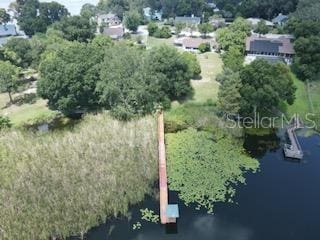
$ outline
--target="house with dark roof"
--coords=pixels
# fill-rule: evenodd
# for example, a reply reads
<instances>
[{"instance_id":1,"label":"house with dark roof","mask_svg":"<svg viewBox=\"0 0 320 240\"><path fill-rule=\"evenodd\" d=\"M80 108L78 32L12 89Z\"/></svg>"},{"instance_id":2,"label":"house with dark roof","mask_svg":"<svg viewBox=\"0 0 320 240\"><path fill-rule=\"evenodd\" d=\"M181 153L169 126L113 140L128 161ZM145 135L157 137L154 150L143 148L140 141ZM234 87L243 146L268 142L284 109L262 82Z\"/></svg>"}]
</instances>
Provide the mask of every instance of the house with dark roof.
<instances>
[{"instance_id":1,"label":"house with dark roof","mask_svg":"<svg viewBox=\"0 0 320 240\"><path fill-rule=\"evenodd\" d=\"M281 12L277 17L275 17L272 21L275 25L282 26L286 23L289 18L287 15L283 15Z\"/></svg>"},{"instance_id":2,"label":"house with dark roof","mask_svg":"<svg viewBox=\"0 0 320 240\"><path fill-rule=\"evenodd\" d=\"M252 36L246 39L246 55L247 55L246 59L249 63L257 58L262 58L268 60L272 60L273 63L276 60L283 61L288 64L291 64L293 57L295 53L294 49L293 44L290 38L284 37L277 37L270 38L263 36L264 37Z\"/></svg>"},{"instance_id":3,"label":"house with dark roof","mask_svg":"<svg viewBox=\"0 0 320 240\"><path fill-rule=\"evenodd\" d=\"M194 25L199 25L201 23L201 19L200 17L196 17L192 15L191 17L181 16L176 17L175 20L175 24L178 23L183 23L187 25L187 26Z\"/></svg>"}]
</instances>

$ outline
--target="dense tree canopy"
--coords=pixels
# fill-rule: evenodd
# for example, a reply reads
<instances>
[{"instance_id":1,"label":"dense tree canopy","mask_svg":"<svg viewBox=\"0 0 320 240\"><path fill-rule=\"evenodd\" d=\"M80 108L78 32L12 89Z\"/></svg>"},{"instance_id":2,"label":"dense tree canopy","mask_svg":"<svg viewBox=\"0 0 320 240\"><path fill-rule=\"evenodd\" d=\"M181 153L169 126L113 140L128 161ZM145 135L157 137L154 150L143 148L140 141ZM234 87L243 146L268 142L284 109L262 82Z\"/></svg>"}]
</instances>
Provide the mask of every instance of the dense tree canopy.
<instances>
[{"instance_id":1,"label":"dense tree canopy","mask_svg":"<svg viewBox=\"0 0 320 240\"><path fill-rule=\"evenodd\" d=\"M250 32L251 28L249 24L245 19L241 18L238 18L228 27L217 30L217 40L219 45L221 49L226 50L227 50L232 46L236 47L243 52L244 48L245 42L246 37L250 35Z\"/></svg>"},{"instance_id":2,"label":"dense tree canopy","mask_svg":"<svg viewBox=\"0 0 320 240\"><path fill-rule=\"evenodd\" d=\"M5 44L4 49L4 51L6 59L11 61L14 64L21 67L25 67L26 68L30 66L32 62L31 47L30 41L28 39L18 38L12 38Z\"/></svg>"},{"instance_id":3,"label":"dense tree canopy","mask_svg":"<svg viewBox=\"0 0 320 240\"><path fill-rule=\"evenodd\" d=\"M89 19L85 17L79 16L73 16L69 17L64 17L61 21L57 22L51 26L56 30L63 32L63 36L66 40L73 41L86 42L94 38L95 34L96 28L95 24L91 23Z\"/></svg>"},{"instance_id":4,"label":"dense tree canopy","mask_svg":"<svg viewBox=\"0 0 320 240\"><path fill-rule=\"evenodd\" d=\"M48 100L50 108L69 114L77 110L82 110L100 108L111 110L114 116L124 120L129 119L137 115L142 115L152 112L159 103L167 109L173 100L181 100L192 95L193 91L189 81L199 70L194 59L186 58L175 49L165 46L146 51L133 47L128 46L124 43L113 45L109 38L98 37L88 44L83 44L75 42L70 42L58 47L56 51L52 50L50 54L45 54L45 58L41 63L40 68L41 78L38 84L38 94Z\"/></svg>"},{"instance_id":5,"label":"dense tree canopy","mask_svg":"<svg viewBox=\"0 0 320 240\"><path fill-rule=\"evenodd\" d=\"M130 12L126 12L124 18L124 23L126 27L127 28L132 31L135 32L137 31L138 27L141 24L142 18L138 11L128 11Z\"/></svg>"},{"instance_id":6,"label":"dense tree canopy","mask_svg":"<svg viewBox=\"0 0 320 240\"><path fill-rule=\"evenodd\" d=\"M241 97L241 112L244 114L250 114L255 111L260 112L268 111L278 107L280 102L285 101L289 104L293 104L295 97L295 91L296 89L293 83L293 79L289 68L283 64L270 64L264 60L257 60L252 63L244 67L240 73L240 75L242 86L240 90Z\"/></svg>"},{"instance_id":7,"label":"dense tree canopy","mask_svg":"<svg viewBox=\"0 0 320 240\"><path fill-rule=\"evenodd\" d=\"M38 32L45 32L48 26L66 16L69 14L66 8L62 5L56 2L41 2L40 4L38 0L26 0L25 2L19 5L20 12L18 18L18 23L22 30L24 30L27 35L31 36Z\"/></svg>"},{"instance_id":8,"label":"dense tree canopy","mask_svg":"<svg viewBox=\"0 0 320 240\"><path fill-rule=\"evenodd\" d=\"M49 100L48 104L50 108L69 114L79 109L95 108L97 104L97 96L95 93L95 88L98 77L99 65L103 58L102 50L100 52L96 46L89 45L73 42L60 47L54 53L47 56L45 60L41 63L40 68L41 78L38 83L38 94L42 97Z\"/></svg>"}]
</instances>

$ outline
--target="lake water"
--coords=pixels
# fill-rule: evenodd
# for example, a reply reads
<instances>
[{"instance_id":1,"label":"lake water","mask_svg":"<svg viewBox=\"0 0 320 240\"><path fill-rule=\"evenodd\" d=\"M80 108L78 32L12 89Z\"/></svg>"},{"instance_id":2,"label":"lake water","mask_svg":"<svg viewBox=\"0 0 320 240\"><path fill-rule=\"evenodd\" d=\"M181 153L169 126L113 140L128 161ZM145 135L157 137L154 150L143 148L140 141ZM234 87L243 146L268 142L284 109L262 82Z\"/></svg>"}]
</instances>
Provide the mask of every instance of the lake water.
<instances>
[{"instance_id":1,"label":"lake water","mask_svg":"<svg viewBox=\"0 0 320 240\"><path fill-rule=\"evenodd\" d=\"M185 207L178 199L175 193L171 192L170 201L179 203L181 217L175 227L169 228L156 224L148 223L140 219L139 208L148 208L158 211L158 202L149 198L139 205L132 208L129 220L126 218L109 221L105 224L91 230L88 235L88 240L209 240L320 240L320 192L319 188L320 178L320 135L315 135L308 137L299 137L306 156L301 162L285 160L281 146L284 140L274 135L264 137L248 136L245 142L245 147L253 156L258 158L261 164L261 169L257 174L247 174L247 185L238 187L235 199L236 204L216 204L215 215L210 215L203 211L194 210L194 207ZM132 230L132 225L138 221L144 226L139 230Z\"/></svg>"},{"instance_id":2,"label":"lake water","mask_svg":"<svg viewBox=\"0 0 320 240\"><path fill-rule=\"evenodd\" d=\"M76 15L74 14L79 14L82 6L87 3L90 3L95 5L100 1L98 0L54 0L57 2L64 5L69 11L71 14ZM0 8L7 8L9 5L13 0L0 0ZM40 2L49 2L52 0L40 0Z\"/></svg>"}]
</instances>

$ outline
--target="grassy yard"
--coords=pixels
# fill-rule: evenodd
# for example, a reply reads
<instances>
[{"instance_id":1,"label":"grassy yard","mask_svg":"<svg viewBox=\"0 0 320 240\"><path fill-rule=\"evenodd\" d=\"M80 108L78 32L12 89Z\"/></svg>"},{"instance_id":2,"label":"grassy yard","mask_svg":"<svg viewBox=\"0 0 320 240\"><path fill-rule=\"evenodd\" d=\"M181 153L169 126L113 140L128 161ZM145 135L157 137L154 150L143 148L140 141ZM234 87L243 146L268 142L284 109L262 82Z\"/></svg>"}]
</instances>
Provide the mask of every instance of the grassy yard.
<instances>
[{"instance_id":1,"label":"grassy yard","mask_svg":"<svg viewBox=\"0 0 320 240\"><path fill-rule=\"evenodd\" d=\"M161 45L161 44L165 44L168 45L173 46L174 42L174 38L175 38L174 36L170 38L166 39L163 39L152 37L149 36L147 42L147 47L150 48Z\"/></svg>"},{"instance_id":2,"label":"grassy yard","mask_svg":"<svg viewBox=\"0 0 320 240\"><path fill-rule=\"evenodd\" d=\"M219 54L210 52L211 53L200 54L196 55L201 66L202 73L201 74L202 80L192 80L192 84L195 90L195 95L193 101L196 102L206 102L207 100L211 100L216 101L219 87L219 83L216 81L216 77L222 70L223 63L220 58Z\"/></svg>"},{"instance_id":3,"label":"grassy yard","mask_svg":"<svg viewBox=\"0 0 320 240\"><path fill-rule=\"evenodd\" d=\"M301 81L295 77L294 81L297 88L296 97L296 99L293 105L289 106L288 104L286 107L286 111L289 116L291 116L295 114L299 114L302 119L306 120L306 116L308 116L307 120L311 118L316 121L317 125L317 129L319 129L320 121L320 83L319 81L315 82L311 82L307 84ZM310 113L315 115L311 117L306 114L310 114Z\"/></svg>"},{"instance_id":4,"label":"grassy yard","mask_svg":"<svg viewBox=\"0 0 320 240\"><path fill-rule=\"evenodd\" d=\"M13 105L9 107L5 108L4 107L9 100L7 94L0 94L0 115L8 116L14 126L20 126L24 124L29 123L38 119L49 119L55 116L56 113L48 109L47 105L45 100L40 99L38 100L33 104L24 104L20 106Z\"/></svg>"}]
</instances>

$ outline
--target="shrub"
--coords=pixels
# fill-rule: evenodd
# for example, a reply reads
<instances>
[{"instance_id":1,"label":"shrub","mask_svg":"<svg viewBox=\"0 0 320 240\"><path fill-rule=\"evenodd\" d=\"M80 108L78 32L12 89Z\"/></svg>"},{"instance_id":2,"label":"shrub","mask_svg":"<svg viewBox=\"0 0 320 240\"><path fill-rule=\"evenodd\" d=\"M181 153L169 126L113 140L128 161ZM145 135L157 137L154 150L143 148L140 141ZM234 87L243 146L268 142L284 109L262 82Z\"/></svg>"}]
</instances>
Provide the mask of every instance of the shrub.
<instances>
[{"instance_id":1,"label":"shrub","mask_svg":"<svg viewBox=\"0 0 320 240\"><path fill-rule=\"evenodd\" d=\"M9 118L4 116L1 116L0 114L0 130L8 128L10 128L12 125Z\"/></svg>"},{"instance_id":2,"label":"shrub","mask_svg":"<svg viewBox=\"0 0 320 240\"><path fill-rule=\"evenodd\" d=\"M199 50L201 53L210 52L211 51L211 47L209 43L201 43L199 46Z\"/></svg>"}]
</instances>

